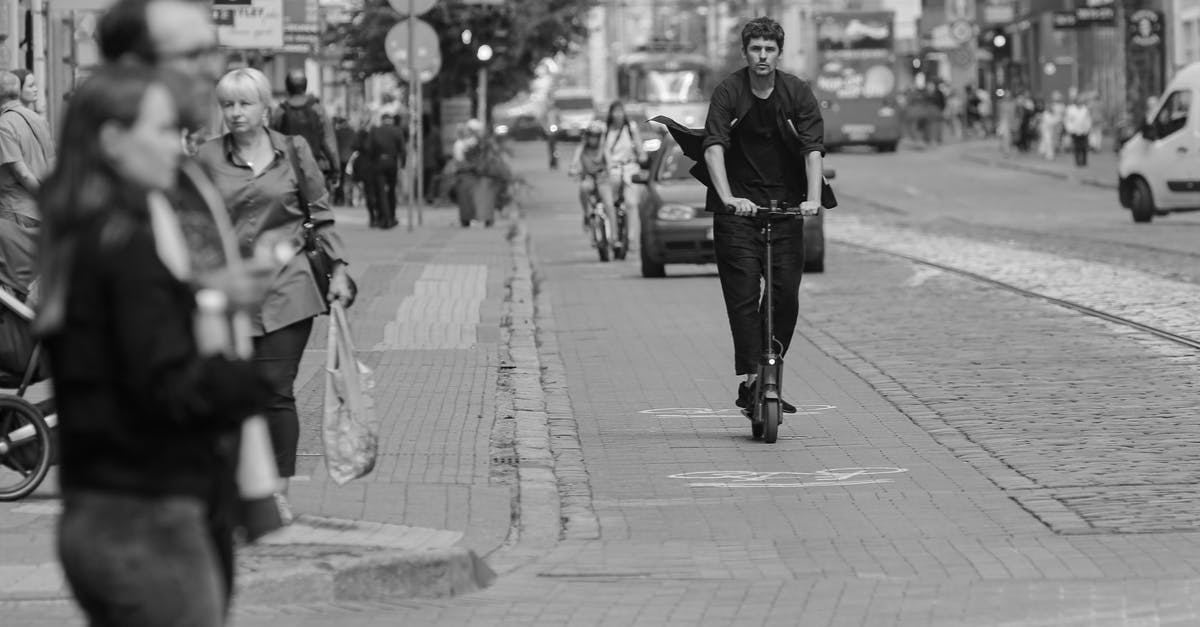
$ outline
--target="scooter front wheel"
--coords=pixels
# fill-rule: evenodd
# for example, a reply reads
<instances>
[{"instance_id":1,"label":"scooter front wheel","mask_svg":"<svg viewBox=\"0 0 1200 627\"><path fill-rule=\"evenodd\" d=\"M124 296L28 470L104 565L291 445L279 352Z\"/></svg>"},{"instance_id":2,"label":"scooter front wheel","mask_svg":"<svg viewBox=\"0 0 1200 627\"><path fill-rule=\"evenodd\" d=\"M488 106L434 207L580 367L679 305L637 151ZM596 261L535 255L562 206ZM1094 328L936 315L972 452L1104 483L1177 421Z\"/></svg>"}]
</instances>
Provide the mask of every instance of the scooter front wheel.
<instances>
[{"instance_id":1,"label":"scooter front wheel","mask_svg":"<svg viewBox=\"0 0 1200 627\"><path fill-rule=\"evenodd\" d=\"M762 433L763 441L768 444L774 444L777 440L781 414L781 401L777 399L768 398L763 400L761 407L762 413Z\"/></svg>"}]
</instances>

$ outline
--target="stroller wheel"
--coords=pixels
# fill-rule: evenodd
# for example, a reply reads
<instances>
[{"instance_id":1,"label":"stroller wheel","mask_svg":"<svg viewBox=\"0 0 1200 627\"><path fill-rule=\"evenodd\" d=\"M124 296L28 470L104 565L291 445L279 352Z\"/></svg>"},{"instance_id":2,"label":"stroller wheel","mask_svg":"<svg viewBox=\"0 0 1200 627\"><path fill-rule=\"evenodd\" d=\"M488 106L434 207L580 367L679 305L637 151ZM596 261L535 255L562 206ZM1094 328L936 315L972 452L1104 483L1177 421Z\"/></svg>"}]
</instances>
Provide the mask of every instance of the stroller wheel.
<instances>
[{"instance_id":1,"label":"stroller wheel","mask_svg":"<svg viewBox=\"0 0 1200 627\"><path fill-rule=\"evenodd\" d=\"M0 501L12 501L22 499L37 489L46 476L52 460L52 441L51 431L38 409L22 398L10 395L0 395Z\"/></svg>"}]
</instances>

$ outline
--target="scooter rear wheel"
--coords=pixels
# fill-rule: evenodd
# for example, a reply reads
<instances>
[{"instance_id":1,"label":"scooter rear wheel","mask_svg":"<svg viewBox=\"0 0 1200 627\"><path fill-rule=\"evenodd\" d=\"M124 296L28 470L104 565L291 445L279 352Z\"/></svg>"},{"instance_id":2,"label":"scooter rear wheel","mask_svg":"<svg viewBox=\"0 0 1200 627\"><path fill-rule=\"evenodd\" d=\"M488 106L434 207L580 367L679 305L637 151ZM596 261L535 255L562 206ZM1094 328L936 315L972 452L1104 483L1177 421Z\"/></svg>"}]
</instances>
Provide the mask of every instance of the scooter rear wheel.
<instances>
[{"instance_id":1,"label":"scooter rear wheel","mask_svg":"<svg viewBox=\"0 0 1200 627\"><path fill-rule=\"evenodd\" d=\"M781 411L781 403L779 399L764 399L762 405L762 419L761 423L763 430L763 441L771 445L777 441L778 429L780 423Z\"/></svg>"}]
</instances>

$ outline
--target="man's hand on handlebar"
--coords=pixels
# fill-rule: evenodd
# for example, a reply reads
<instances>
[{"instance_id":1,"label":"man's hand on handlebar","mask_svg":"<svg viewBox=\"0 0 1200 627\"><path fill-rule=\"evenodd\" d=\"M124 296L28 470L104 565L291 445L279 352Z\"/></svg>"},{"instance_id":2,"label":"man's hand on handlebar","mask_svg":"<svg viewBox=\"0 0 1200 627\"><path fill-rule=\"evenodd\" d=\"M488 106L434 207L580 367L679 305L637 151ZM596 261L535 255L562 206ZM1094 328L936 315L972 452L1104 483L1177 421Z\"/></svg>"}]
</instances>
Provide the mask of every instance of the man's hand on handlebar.
<instances>
[{"instance_id":1,"label":"man's hand on handlebar","mask_svg":"<svg viewBox=\"0 0 1200 627\"><path fill-rule=\"evenodd\" d=\"M741 216L755 216L759 208L755 203L748 199L734 197L725 203L727 209L736 215Z\"/></svg>"},{"instance_id":2,"label":"man's hand on handlebar","mask_svg":"<svg viewBox=\"0 0 1200 627\"><path fill-rule=\"evenodd\" d=\"M820 205L819 201L807 200L801 203L799 207L800 215L803 216L814 216L818 214L820 209Z\"/></svg>"}]
</instances>

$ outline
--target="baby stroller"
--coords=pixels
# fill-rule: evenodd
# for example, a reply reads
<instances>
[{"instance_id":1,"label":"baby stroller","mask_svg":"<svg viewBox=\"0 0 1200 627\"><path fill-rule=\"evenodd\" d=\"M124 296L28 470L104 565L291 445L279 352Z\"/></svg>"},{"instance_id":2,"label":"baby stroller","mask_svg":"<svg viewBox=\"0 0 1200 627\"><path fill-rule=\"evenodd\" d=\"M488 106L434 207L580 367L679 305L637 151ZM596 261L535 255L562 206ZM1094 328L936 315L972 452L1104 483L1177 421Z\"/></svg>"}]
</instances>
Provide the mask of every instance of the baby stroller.
<instances>
[{"instance_id":1,"label":"baby stroller","mask_svg":"<svg viewBox=\"0 0 1200 627\"><path fill-rule=\"evenodd\" d=\"M15 394L0 392L0 501L18 500L34 492L44 479L57 454L53 430L56 420L53 398L32 404L25 397L30 386L47 378L48 374L39 345L32 332L34 310L26 303L34 277L34 256L38 226L36 222L11 216L0 217L0 390L15 390Z\"/></svg>"},{"instance_id":2,"label":"baby stroller","mask_svg":"<svg viewBox=\"0 0 1200 627\"><path fill-rule=\"evenodd\" d=\"M44 479L54 460L55 455L52 430L56 424L54 402L52 398L34 404L23 398L31 385L45 379L48 373L42 358L41 348L33 336L31 327L34 311L5 289L0 289L0 389L15 390L15 394L0 392L0 501L20 500L35 491Z\"/></svg>"}]
</instances>

